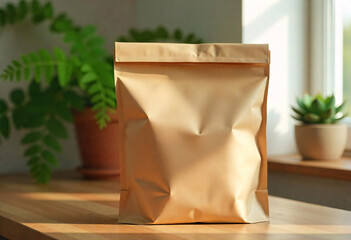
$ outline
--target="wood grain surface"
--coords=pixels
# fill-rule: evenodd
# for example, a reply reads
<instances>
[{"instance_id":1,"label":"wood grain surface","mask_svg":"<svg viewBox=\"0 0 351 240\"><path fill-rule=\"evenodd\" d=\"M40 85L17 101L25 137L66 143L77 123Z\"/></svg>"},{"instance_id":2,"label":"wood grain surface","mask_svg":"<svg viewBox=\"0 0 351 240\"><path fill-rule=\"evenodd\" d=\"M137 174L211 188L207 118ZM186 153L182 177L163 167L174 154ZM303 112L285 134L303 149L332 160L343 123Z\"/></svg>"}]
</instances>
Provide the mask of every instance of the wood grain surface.
<instances>
[{"instance_id":1,"label":"wood grain surface","mask_svg":"<svg viewBox=\"0 0 351 240\"><path fill-rule=\"evenodd\" d=\"M186 239L208 240L217 239L248 239L252 240L291 239L324 239L328 240L339 239L351 240L351 212L310 204L274 197L270 197L270 209L271 219L270 223L246 224L196 224L174 225L117 225L118 213L119 183L111 181L91 181L83 180L74 173L60 173L49 185L36 185L27 175L8 175L0 176L0 235L12 239L36 240L47 239L60 239L64 240L81 239L87 240L120 239L136 240L143 239L169 240Z\"/></svg>"},{"instance_id":2,"label":"wood grain surface","mask_svg":"<svg viewBox=\"0 0 351 240\"><path fill-rule=\"evenodd\" d=\"M327 161L315 160L302 160L299 155L285 155L281 156L274 156L268 157L268 170L275 171L286 172L290 173L307 175L325 178L337 179L351 181L351 157L343 157L338 160Z\"/></svg>"}]
</instances>

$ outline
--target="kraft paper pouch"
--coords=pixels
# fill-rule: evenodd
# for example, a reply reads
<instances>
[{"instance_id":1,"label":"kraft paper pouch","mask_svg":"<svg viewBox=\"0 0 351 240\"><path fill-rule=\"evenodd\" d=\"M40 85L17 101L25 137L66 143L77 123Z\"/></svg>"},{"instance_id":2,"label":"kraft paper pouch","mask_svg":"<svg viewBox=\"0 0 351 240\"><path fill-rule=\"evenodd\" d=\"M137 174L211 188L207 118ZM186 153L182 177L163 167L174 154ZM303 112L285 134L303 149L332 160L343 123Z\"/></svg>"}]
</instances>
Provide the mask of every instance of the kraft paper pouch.
<instances>
[{"instance_id":1,"label":"kraft paper pouch","mask_svg":"<svg viewBox=\"0 0 351 240\"><path fill-rule=\"evenodd\" d=\"M115 43L115 77L120 128L121 194L119 210L119 223L144 224L166 224L199 222L216 223L250 223L268 220L267 168L266 151L266 104L269 73L269 54L268 45L223 44L169 44L147 43Z\"/></svg>"}]
</instances>

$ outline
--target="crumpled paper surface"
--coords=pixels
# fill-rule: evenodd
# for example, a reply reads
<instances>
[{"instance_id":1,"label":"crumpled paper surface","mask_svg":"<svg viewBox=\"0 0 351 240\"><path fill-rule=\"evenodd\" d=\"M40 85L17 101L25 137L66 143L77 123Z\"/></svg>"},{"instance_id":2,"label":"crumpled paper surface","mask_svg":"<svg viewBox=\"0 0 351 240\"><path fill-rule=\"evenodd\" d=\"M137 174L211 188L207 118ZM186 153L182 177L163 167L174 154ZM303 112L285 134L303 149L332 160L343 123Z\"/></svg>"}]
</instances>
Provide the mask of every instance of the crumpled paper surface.
<instances>
[{"instance_id":1,"label":"crumpled paper surface","mask_svg":"<svg viewBox=\"0 0 351 240\"><path fill-rule=\"evenodd\" d=\"M115 43L115 77L120 129L121 193L119 219L119 223L146 224L164 224L201 222L212 223L250 223L268 220L267 166L266 153L266 107L269 72L269 54L268 45L225 44L170 44L148 43Z\"/></svg>"}]
</instances>

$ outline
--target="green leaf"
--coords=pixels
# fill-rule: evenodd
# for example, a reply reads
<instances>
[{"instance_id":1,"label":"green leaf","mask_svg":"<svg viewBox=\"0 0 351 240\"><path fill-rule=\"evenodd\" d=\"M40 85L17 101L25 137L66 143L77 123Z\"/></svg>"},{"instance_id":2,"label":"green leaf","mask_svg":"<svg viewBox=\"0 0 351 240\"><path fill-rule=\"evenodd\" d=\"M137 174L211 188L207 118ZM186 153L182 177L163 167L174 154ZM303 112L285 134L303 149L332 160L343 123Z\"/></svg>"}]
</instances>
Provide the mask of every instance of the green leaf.
<instances>
[{"instance_id":1,"label":"green leaf","mask_svg":"<svg viewBox=\"0 0 351 240\"><path fill-rule=\"evenodd\" d=\"M19 104L23 103L23 102L25 98L25 96L23 90L19 89L14 89L10 94L10 98L11 102L15 104L15 105L19 105Z\"/></svg>"},{"instance_id":2,"label":"green leaf","mask_svg":"<svg viewBox=\"0 0 351 240\"><path fill-rule=\"evenodd\" d=\"M78 110L83 110L85 106L83 98L73 91L69 90L64 92L64 97L67 102L74 108Z\"/></svg>"},{"instance_id":3,"label":"green leaf","mask_svg":"<svg viewBox=\"0 0 351 240\"><path fill-rule=\"evenodd\" d=\"M74 42L71 48L70 52L73 54L81 53L85 51L86 47L80 42ZM82 58L82 56L79 57Z\"/></svg>"},{"instance_id":4,"label":"green leaf","mask_svg":"<svg viewBox=\"0 0 351 240\"><path fill-rule=\"evenodd\" d=\"M1 99L0 100L0 114L1 114L5 113L8 109L8 106L5 100Z\"/></svg>"},{"instance_id":5,"label":"green leaf","mask_svg":"<svg viewBox=\"0 0 351 240\"><path fill-rule=\"evenodd\" d=\"M50 27L52 31L57 32L67 31L72 30L73 26L72 25L72 21L68 19L67 18L65 14L60 14L54 19Z\"/></svg>"},{"instance_id":6,"label":"green leaf","mask_svg":"<svg viewBox=\"0 0 351 240\"><path fill-rule=\"evenodd\" d=\"M128 38L123 36L118 37L118 40L116 41L121 42L129 42Z\"/></svg>"},{"instance_id":7,"label":"green leaf","mask_svg":"<svg viewBox=\"0 0 351 240\"><path fill-rule=\"evenodd\" d=\"M41 149L39 145L33 145L29 147L28 147L24 153L24 154L26 157L33 156L33 155L38 153Z\"/></svg>"},{"instance_id":8,"label":"green leaf","mask_svg":"<svg viewBox=\"0 0 351 240\"><path fill-rule=\"evenodd\" d=\"M7 116L2 116L0 119L0 133L4 136L2 137L8 138L10 134L10 125L9 120Z\"/></svg>"},{"instance_id":9,"label":"green leaf","mask_svg":"<svg viewBox=\"0 0 351 240\"><path fill-rule=\"evenodd\" d=\"M61 102L57 104L55 108L56 113L63 119L68 122L72 122L73 120L73 116L71 111L67 106L65 102Z\"/></svg>"},{"instance_id":10,"label":"green leaf","mask_svg":"<svg viewBox=\"0 0 351 240\"><path fill-rule=\"evenodd\" d=\"M70 43L68 42L74 42L78 40L78 36L77 31L71 30L72 31L67 31L65 34L64 38L64 42Z\"/></svg>"},{"instance_id":11,"label":"green leaf","mask_svg":"<svg viewBox=\"0 0 351 240\"><path fill-rule=\"evenodd\" d=\"M104 43L104 39L102 37L96 36L92 38L87 41L87 46L90 47L95 47L103 44Z\"/></svg>"},{"instance_id":12,"label":"green leaf","mask_svg":"<svg viewBox=\"0 0 351 240\"><path fill-rule=\"evenodd\" d=\"M29 94L31 98L35 98L37 96L41 94L40 84L39 84L34 81L32 81L29 86Z\"/></svg>"},{"instance_id":13,"label":"green leaf","mask_svg":"<svg viewBox=\"0 0 351 240\"><path fill-rule=\"evenodd\" d=\"M90 53L90 58L98 58L105 57L105 50L100 46L101 47L97 47L91 48Z\"/></svg>"},{"instance_id":14,"label":"green leaf","mask_svg":"<svg viewBox=\"0 0 351 240\"><path fill-rule=\"evenodd\" d=\"M6 18L9 23L14 23L16 19L16 10L15 6L11 3L7 3L6 6Z\"/></svg>"},{"instance_id":15,"label":"green leaf","mask_svg":"<svg viewBox=\"0 0 351 240\"><path fill-rule=\"evenodd\" d=\"M159 26L156 31L157 37L160 38L164 38L164 39L168 38L169 35L167 29L165 27L161 26Z\"/></svg>"},{"instance_id":16,"label":"green leaf","mask_svg":"<svg viewBox=\"0 0 351 240\"><path fill-rule=\"evenodd\" d=\"M84 72L88 72L93 71L92 67L88 64L83 64L81 68L81 71Z\"/></svg>"},{"instance_id":17,"label":"green leaf","mask_svg":"<svg viewBox=\"0 0 351 240\"><path fill-rule=\"evenodd\" d=\"M324 105L322 101L320 99L316 98L312 101L312 103L310 107L310 111L315 114L317 114L317 115L322 113L325 109L324 110Z\"/></svg>"},{"instance_id":18,"label":"green leaf","mask_svg":"<svg viewBox=\"0 0 351 240\"><path fill-rule=\"evenodd\" d=\"M102 95L99 93L95 94L91 99L90 101L93 105L94 104L102 100Z\"/></svg>"},{"instance_id":19,"label":"green leaf","mask_svg":"<svg viewBox=\"0 0 351 240\"><path fill-rule=\"evenodd\" d=\"M311 106L310 105L312 104L313 99L310 95L306 94L305 94L302 99L302 100L304 104L307 108Z\"/></svg>"},{"instance_id":20,"label":"green leaf","mask_svg":"<svg viewBox=\"0 0 351 240\"><path fill-rule=\"evenodd\" d=\"M47 128L51 134L57 137L62 138L67 138L68 134L67 135L67 131L63 124L58 120L52 117L48 120L47 124Z\"/></svg>"},{"instance_id":21,"label":"green leaf","mask_svg":"<svg viewBox=\"0 0 351 240\"><path fill-rule=\"evenodd\" d=\"M29 80L30 80L31 71L30 70L30 61L29 57L25 55L21 55L21 59L23 63L24 67L24 79L28 81Z\"/></svg>"},{"instance_id":22,"label":"green leaf","mask_svg":"<svg viewBox=\"0 0 351 240\"><path fill-rule=\"evenodd\" d=\"M61 86L66 86L68 82L69 78L68 77L68 70L66 64L66 57L64 53L61 49L57 48L54 48L54 55L58 62L57 65L57 69L59 82Z\"/></svg>"},{"instance_id":23,"label":"green leaf","mask_svg":"<svg viewBox=\"0 0 351 240\"><path fill-rule=\"evenodd\" d=\"M37 54L33 53L29 53L28 55L29 59L29 61L32 61L29 63L33 63L31 64L38 62L40 59Z\"/></svg>"},{"instance_id":24,"label":"green leaf","mask_svg":"<svg viewBox=\"0 0 351 240\"><path fill-rule=\"evenodd\" d=\"M335 106L335 99L334 95L330 96L325 99L325 107L327 108L331 108L329 107Z\"/></svg>"},{"instance_id":25,"label":"green leaf","mask_svg":"<svg viewBox=\"0 0 351 240\"><path fill-rule=\"evenodd\" d=\"M106 95L114 99L116 99L116 95L114 87L113 89L108 88L106 89L105 90Z\"/></svg>"},{"instance_id":26,"label":"green leaf","mask_svg":"<svg viewBox=\"0 0 351 240\"><path fill-rule=\"evenodd\" d=\"M21 59L24 65L30 64L30 61L29 56L25 55L21 55Z\"/></svg>"},{"instance_id":27,"label":"green leaf","mask_svg":"<svg viewBox=\"0 0 351 240\"><path fill-rule=\"evenodd\" d=\"M174 38L177 40L181 40L182 39L182 35L183 35L181 30L180 29L176 29L174 32Z\"/></svg>"},{"instance_id":28,"label":"green leaf","mask_svg":"<svg viewBox=\"0 0 351 240\"><path fill-rule=\"evenodd\" d=\"M35 178L36 182L40 184L44 184L49 182L51 177L51 170L47 163L41 161L39 164L36 164L32 166L30 166L30 171L33 177Z\"/></svg>"},{"instance_id":29,"label":"green leaf","mask_svg":"<svg viewBox=\"0 0 351 240\"><path fill-rule=\"evenodd\" d=\"M92 95L101 90L101 84L98 82L93 84L89 87L88 92L88 94Z\"/></svg>"},{"instance_id":30,"label":"green leaf","mask_svg":"<svg viewBox=\"0 0 351 240\"><path fill-rule=\"evenodd\" d=\"M66 56L65 54L60 48L56 47L53 49L53 51L55 56L58 61L64 61L66 60Z\"/></svg>"},{"instance_id":31,"label":"green leaf","mask_svg":"<svg viewBox=\"0 0 351 240\"><path fill-rule=\"evenodd\" d=\"M32 143L38 141L42 136L41 132L37 131L33 131L28 133L22 138L21 143L24 144Z\"/></svg>"},{"instance_id":32,"label":"green leaf","mask_svg":"<svg viewBox=\"0 0 351 240\"><path fill-rule=\"evenodd\" d=\"M100 79L101 77L101 83L102 81L103 85L114 89L115 88L115 84L113 74L112 75L112 70L111 68L111 72L108 72L104 71L99 74Z\"/></svg>"},{"instance_id":33,"label":"green leaf","mask_svg":"<svg viewBox=\"0 0 351 240\"><path fill-rule=\"evenodd\" d=\"M44 119L45 121L44 115L34 115L32 114L28 116L27 117L22 123L22 126L26 128L35 128L40 127L44 125Z\"/></svg>"},{"instance_id":34,"label":"green leaf","mask_svg":"<svg viewBox=\"0 0 351 240\"><path fill-rule=\"evenodd\" d=\"M140 32L139 33L139 39L140 37L139 41L145 42L149 42L153 41L156 37L156 35L154 34L155 33L149 30L145 30Z\"/></svg>"},{"instance_id":35,"label":"green leaf","mask_svg":"<svg viewBox=\"0 0 351 240\"><path fill-rule=\"evenodd\" d=\"M59 63L57 64L58 76L59 82L62 87L66 86L68 81L67 80L67 71L66 67L64 63Z\"/></svg>"},{"instance_id":36,"label":"green leaf","mask_svg":"<svg viewBox=\"0 0 351 240\"><path fill-rule=\"evenodd\" d=\"M40 164L40 158L38 157L33 157L31 158L27 161L27 165L30 166L32 166Z\"/></svg>"},{"instance_id":37,"label":"green leaf","mask_svg":"<svg viewBox=\"0 0 351 240\"><path fill-rule=\"evenodd\" d=\"M302 100L302 99L297 98L296 100L300 108L306 111L308 111L308 107L306 106Z\"/></svg>"},{"instance_id":38,"label":"green leaf","mask_svg":"<svg viewBox=\"0 0 351 240\"><path fill-rule=\"evenodd\" d=\"M185 39L185 42L188 43L192 43L194 41L195 37L195 36L192 32L190 35L189 33Z\"/></svg>"},{"instance_id":39,"label":"green leaf","mask_svg":"<svg viewBox=\"0 0 351 240\"><path fill-rule=\"evenodd\" d=\"M297 116L291 115L291 117L298 121L304 122L304 121L303 117L299 116Z\"/></svg>"},{"instance_id":40,"label":"green leaf","mask_svg":"<svg viewBox=\"0 0 351 240\"><path fill-rule=\"evenodd\" d=\"M19 3L17 10L17 17L19 21L23 20L26 16L28 12L28 6L26 1L22 0Z\"/></svg>"},{"instance_id":41,"label":"green leaf","mask_svg":"<svg viewBox=\"0 0 351 240\"><path fill-rule=\"evenodd\" d=\"M84 27L83 27L80 32L80 35L82 39L87 38L88 36L93 34L96 30L96 28L92 25L88 25Z\"/></svg>"},{"instance_id":42,"label":"green leaf","mask_svg":"<svg viewBox=\"0 0 351 240\"><path fill-rule=\"evenodd\" d=\"M132 40L133 41L138 42L142 41L142 38L141 38L139 33L138 30L135 29L133 28L129 30L129 35L131 36Z\"/></svg>"},{"instance_id":43,"label":"green leaf","mask_svg":"<svg viewBox=\"0 0 351 240\"><path fill-rule=\"evenodd\" d=\"M41 6L37 0L33 0L31 5L32 15L32 21L36 24L42 22L45 18L42 6Z\"/></svg>"},{"instance_id":44,"label":"green leaf","mask_svg":"<svg viewBox=\"0 0 351 240\"><path fill-rule=\"evenodd\" d=\"M20 62L16 61L18 60L13 60L12 63L16 68L20 68L21 66Z\"/></svg>"},{"instance_id":45,"label":"green leaf","mask_svg":"<svg viewBox=\"0 0 351 240\"><path fill-rule=\"evenodd\" d=\"M47 150L44 150L41 155L43 159L52 165L56 165L54 166L58 165L58 161L56 157L55 157L53 153Z\"/></svg>"},{"instance_id":46,"label":"green leaf","mask_svg":"<svg viewBox=\"0 0 351 240\"><path fill-rule=\"evenodd\" d=\"M47 82L51 82L51 81L54 76L54 66L52 64L48 64L44 66L45 75L45 79ZM48 51L44 49L40 49L38 53L39 53L39 56L43 62L47 62L48 63L53 62L52 56L51 55Z\"/></svg>"},{"instance_id":47,"label":"green leaf","mask_svg":"<svg viewBox=\"0 0 351 240\"><path fill-rule=\"evenodd\" d=\"M33 62L34 66L34 76L37 83L39 83L41 79L41 66L37 64L40 60L39 56L33 53L30 53L29 56L30 60Z\"/></svg>"},{"instance_id":48,"label":"green leaf","mask_svg":"<svg viewBox=\"0 0 351 240\"><path fill-rule=\"evenodd\" d=\"M102 111L98 111L95 116L97 121L97 123L100 129L102 129L106 127L108 122L110 121L110 119L105 110L100 110Z\"/></svg>"},{"instance_id":49,"label":"green leaf","mask_svg":"<svg viewBox=\"0 0 351 240\"><path fill-rule=\"evenodd\" d=\"M33 14L37 14L40 10L40 5L38 1L39 0L33 0L31 4L31 10Z\"/></svg>"},{"instance_id":50,"label":"green leaf","mask_svg":"<svg viewBox=\"0 0 351 240\"><path fill-rule=\"evenodd\" d=\"M21 69L17 69L15 75L16 73L16 80L18 83L21 79Z\"/></svg>"},{"instance_id":51,"label":"green leaf","mask_svg":"<svg viewBox=\"0 0 351 240\"><path fill-rule=\"evenodd\" d=\"M60 152L61 150L61 146L59 142L56 138L51 135L46 135L43 140L46 145L50 148L56 151Z\"/></svg>"},{"instance_id":52,"label":"green leaf","mask_svg":"<svg viewBox=\"0 0 351 240\"><path fill-rule=\"evenodd\" d=\"M0 9L0 26L4 26L6 23L6 15L4 10L2 9Z\"/></svg>"},{"instance_id":53,"label":"green leaf","mask_svg":"<svg viewBox=\"0 0 351 240\"><path fill-rule=\"evenodd\" d=\"M116 108L116 103L115 99L107 98L105 98L105 101L110 107L115 108Z\"/></svg>"},{"instance_id":54,"label":"green leaf","mask_svg":"<svg viewBox=\"0 0 351 240\"><path fill-rule=\"evenodd\" d=\"M346 105L346 102L344 102L341 104L337 107L336 106L335 113L338 113L342 111Z\"/></svg>"},{"instance_id":55,"label":"green leaf","mask_svg":"<svg viewBox=\"0 0 351 240\"><path fill-rule=\"evenodd\" d=\"M96 74L92 72L89 72L83 76L80 81L85 84L89 83L97 79L97 75Z\"/></svg>"},{"instance_id":56,"label":"green leaf","mask_svg":"<svg viewBox=\"0 0 351 240\"><path fill-rule=\"evenodd\" d=\"M335 109L331 108L329 109L328 109L322 113L320 115L321 121L324 122L331 122L331 119L334 115L334 110Z\"/></svg>"},{"instance_id":57,"label":"green leaf","mask_svg":"<svg viewBox=\"0 0 351 240\"><path fill-rule=\"evenodd\" d=\"M319 121L319 116L315 114L311 113L307 113L304 117L304 121L310 123L318 123Z\"/></svg>"},{"instance_id":58,"label":"green leaf","mask_svg":"<svg viewBox=\"0 0 351 240\"><path fill-rule=\"evenodd\" d=\"M106 105L104 101L99 101L101 102L98 102L94 104L93 104L92 108L94 111L98 111L98 110L102 111L106 110Z\"/></svg>"},{"instance_id":59,"label":"green leaf","mask_svg":"<svg viewBox=\"0 0 351 240\"><path fill-rule=\"evenodd\" d=\"M44 17L47 18L47 19L52 17L53 15L53 8L51 2L47 2L44 6L42 10L43 14Z\"/></svg>"},{"instance_id":60,"label":"green leaf","mask_svg":"<svg viewBox=\"0 0 351 240\"><path fill-rule=\"evenodd\" d=\"M12 65L8 65L6 69L5 68L4 72L7 76L10 81L13 81L14 77L14 71L15 71L13 66Z\"/></svg>"}]
</instances>

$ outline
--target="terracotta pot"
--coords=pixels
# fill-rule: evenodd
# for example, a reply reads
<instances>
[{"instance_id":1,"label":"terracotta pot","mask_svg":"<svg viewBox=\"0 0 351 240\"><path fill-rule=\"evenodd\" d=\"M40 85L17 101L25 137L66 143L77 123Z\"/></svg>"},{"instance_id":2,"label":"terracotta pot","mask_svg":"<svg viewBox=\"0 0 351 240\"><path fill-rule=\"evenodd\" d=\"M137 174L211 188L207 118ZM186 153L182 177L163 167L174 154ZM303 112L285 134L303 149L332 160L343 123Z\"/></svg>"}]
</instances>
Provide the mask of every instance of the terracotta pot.
<instances>
[{"instance_id":1,"label":"terracotta pot","mask_svg":"<svg viewBox=\"0 0 351 240\"><path fill-rule=\"evenodd\" d=\"M82 166L78 168L78 171L82 173L86 178L93 179L118 179L120 174L118 144L118 116L116 112L110 114L111 121L104 130L100 130L94 118L94 112L90 109L86 109L83 111L74 113L75 128L81 156Z\"/></svg>"},{"instance_id":2,"label":"terracotta pot","mask_svg":"<svg viewBox=\"0 0 351 240\"><path fill-rule=\"evenodd\" d=\"M344 151L346 145L347 135L347 126L343 124L313 124L309 125L295 125L295 136L298 149L304 160L335 160L340 159Z\"/></svg>"}]
</instances>

